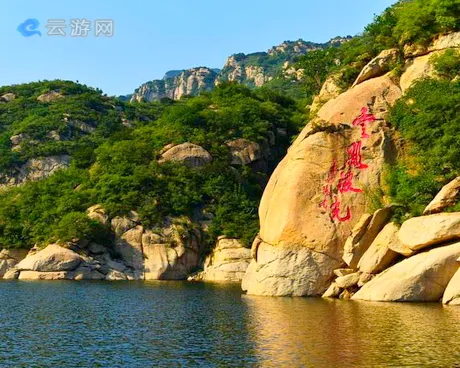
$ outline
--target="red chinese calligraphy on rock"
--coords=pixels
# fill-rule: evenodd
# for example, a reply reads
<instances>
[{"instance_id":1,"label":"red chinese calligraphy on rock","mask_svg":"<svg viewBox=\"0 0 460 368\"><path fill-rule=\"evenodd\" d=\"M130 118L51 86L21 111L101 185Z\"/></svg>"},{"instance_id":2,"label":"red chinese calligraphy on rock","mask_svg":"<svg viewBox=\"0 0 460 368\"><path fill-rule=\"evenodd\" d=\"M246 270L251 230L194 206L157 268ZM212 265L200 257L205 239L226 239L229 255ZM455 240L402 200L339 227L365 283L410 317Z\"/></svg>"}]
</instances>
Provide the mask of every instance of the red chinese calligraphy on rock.
<instances>
[{"instance_id":1,"label":"red chinese calligraphy on rock","mask_svg":"<svg viewBox=\"0 0 460 368\"><path fill-rule=\"evenodd\" d=\"M352 171L347 171L349 172L343 172L341 173L339 182L337 186L338 190L340 193L353 192L358 193L363 192L363 190L358 188L354 188L353 185L353 181L354 175Z\"/></svg>"},{"instance_id":2,"label":"red chinese calligraphy on rock","mask_svg":"<svg viewBox=\"0 0 460 368\"><path fill-rule=\"evenodd\" d=\"M362 146L362 141L352 143L347 149L347 152L349 156L348 160L346 161L346 165L351 168L355 168L360 170L368 168L368 165L362 163L362 156L361 152Z\"/></svg>"},{"instance_id":3,"label":"red chinese calligraphy on rock","mask_svg":"<svg viewBox=\"0 0 460 368\"><path fill-rule=\"evenodd\" d=\"M361 137L364 138L369 138L369 136L366 131L367 127L368 124L374 122L376 119L374 115L369 113L369 109L365 107L361 109L361 115L354 120L352 124L354 125L352 126L360 126L362 131L362 133Z\"/></svg>"},{"instance_id":4,"label":"red chinese calligraphy on rock","mask_svg":"<svg viewBox=\"0 0 460 368\"><path fill-rule=\"evenodd\" d=\"M349 207L347 207L345 216L341 216L341 204L337 197L336 198L335 196L334 201L331 205L331 220L337 219L338 221L343 222L347 221L351 219L351 211Z\"/></svg>"},{"instance_id":5,"label":"red chinese calligraphy on rock","mask_svg":"<svg viewBox=\"0 0 460 368\"><path fill-rule=\"evenodd\" d=\"M353 181L356 174L356 170L363 170L369 167L363 163L362 152L362 139L370 138L366 131L368 124L376 120L375 116L369 113L369 109L365 107L361 109L361 115L356 118L353 122L353 126L357 127L361 127L361 140L353 143L347 148L348 157L342 169L339 170L337 160L334 160L328 173L325 184L323 188L324 199L319 206L325 210L330 210L330 217L332 221L337 220L344 223L352 218L352 212L348 205L344 214L342 214L341 203L338 196L349 192L360 193L364 190L353 187ZM339 177L336 186L333 185Z\"/></svg>"}]
</instances>

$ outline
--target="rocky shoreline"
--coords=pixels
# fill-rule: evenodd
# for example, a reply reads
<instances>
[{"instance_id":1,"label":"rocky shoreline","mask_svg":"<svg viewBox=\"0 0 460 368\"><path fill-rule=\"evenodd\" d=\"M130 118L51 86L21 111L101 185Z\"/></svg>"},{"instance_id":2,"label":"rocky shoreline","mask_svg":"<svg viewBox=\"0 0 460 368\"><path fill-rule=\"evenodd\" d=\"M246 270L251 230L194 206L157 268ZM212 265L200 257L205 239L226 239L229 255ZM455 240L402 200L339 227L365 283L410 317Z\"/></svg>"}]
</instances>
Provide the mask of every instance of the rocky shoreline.
<instances>
[{"instance_id":1,"label":"rocky shoreline","mask_svg":"<svg viewBox=\"0 0 460 368\"><path fill-rule=\"evenodd\" d=\"M386 120L389 110L406 92L414 82L435 75L429 58L446 50L460 48L460 32L440 36L428 47L407 47L403 50L385 50L363 69L352 88L340 94L333 78L328 79L312 107L315 116L299 135L273 174L265 190L259 209L261 227L250 251L237 240L220 237L211 253L205 259L204 238L207 219L167 218L156 228L146 228L140 223L138 213L132 212L126 216L109 219L102 207L96 205L88 209L88 216L109 228L113 236L111 247L80 240L63 244L52 244L43 249L34 248L30 251L4 250L0 253L0 278L26 280L170 280L242 282L242 289L252 295L279 296L319 296L354 300L412 302L442 302L447 305L460 305L460 212L449 212L460 196L460 177L447 184L426 208L423 215L397 223L392 218L398 206L390 203L383 193L385 168L404 156L404 145L394 127ZM166 146L158 162L173 161L192 167L204 165L213 158L202 147L188 143L176 146ZM241 139L229 143L233 164L242 165L265 162L272 142L267 142L267 148ZM405 61L400 76L392 70L392 65L398 58Z\"/></svg>"}]
</instances>

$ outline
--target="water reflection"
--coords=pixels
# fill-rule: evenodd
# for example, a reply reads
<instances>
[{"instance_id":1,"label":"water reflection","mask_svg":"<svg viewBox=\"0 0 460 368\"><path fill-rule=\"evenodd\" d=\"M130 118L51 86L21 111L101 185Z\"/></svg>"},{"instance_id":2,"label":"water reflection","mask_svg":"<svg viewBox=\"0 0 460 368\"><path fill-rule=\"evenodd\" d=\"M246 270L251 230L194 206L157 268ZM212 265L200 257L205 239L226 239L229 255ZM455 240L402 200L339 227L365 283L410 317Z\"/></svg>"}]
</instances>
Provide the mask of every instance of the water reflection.
<instances>
[{"instance_id":1,"label":"water reflection","mask_svg":"<svg viewBox=\"0 0 460 368\"><path fill-rule=\"evenodd\" d=\"M329 367L460 367L460 330L460 307L445 308L435 304L392 304L296 298L274 298L242 296L238 285L155 282L148 283L0 282L0 368L31 367L35 368L78 367L142 368L147 367Z\"/></svg>"},{"instance_id":2,"label":"water reflection","mask_svg":"<svg viewBox=\"0 0 460 368\"><path fill-rule=\"evenodd\" d=\"M244 296L242 301L247 305L249 317L248 330L253 339L257 355L264 367L294 366L317 367L411 367L460 366L460 332L458 328L460 320L460 308L445 308L436 304L406 304L372 303L346 301L311 299L287 299Z\"/></svg>"}]
</instances>

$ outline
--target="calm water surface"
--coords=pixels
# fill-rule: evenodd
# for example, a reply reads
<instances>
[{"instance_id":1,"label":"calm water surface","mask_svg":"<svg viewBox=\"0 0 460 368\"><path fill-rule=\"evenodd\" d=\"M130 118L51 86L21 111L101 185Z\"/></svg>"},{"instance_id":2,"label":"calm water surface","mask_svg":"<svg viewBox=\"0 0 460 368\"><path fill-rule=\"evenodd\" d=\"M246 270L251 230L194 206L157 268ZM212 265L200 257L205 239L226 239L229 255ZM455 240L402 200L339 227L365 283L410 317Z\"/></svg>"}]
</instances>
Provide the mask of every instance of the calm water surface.
<instances>
[{"instance_id":1,"label":"calm water surface","mask_svg":"<svg viewBox=\"0 0 460 368\"><path fill-rule=\"evenodd\" d=\"M241 294L238 286L211 285L163 282L153 283L6 282L0 282L0 367L242 367L460 367L460 308L444 308L438 305L372 303L303 299L252 297Z\"/></svg>"}]
</instances>

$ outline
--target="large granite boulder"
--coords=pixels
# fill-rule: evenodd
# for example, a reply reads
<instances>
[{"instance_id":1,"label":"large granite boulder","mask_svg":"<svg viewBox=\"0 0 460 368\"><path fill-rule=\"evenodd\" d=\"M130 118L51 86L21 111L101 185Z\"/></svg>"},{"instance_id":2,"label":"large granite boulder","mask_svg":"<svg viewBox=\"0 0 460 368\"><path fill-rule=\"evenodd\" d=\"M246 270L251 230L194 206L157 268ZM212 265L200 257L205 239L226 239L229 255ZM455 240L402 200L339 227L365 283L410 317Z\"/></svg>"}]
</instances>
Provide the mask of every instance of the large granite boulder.
<instances>
[{"instance_id":1,"label":"large granite boulder","mask_svg":"<svg viewBox=\"0 0 460 368\"><path fill-rule=\"evenodd\" d=\"M315 97L311 106L311 112L316 113L321 107L321 106L330 100L335 98L339 96L341 92L341 89L338 82L342 76L339 74L333 74L326 79L318 95Z\"/></svg>"},{"instance_id":2,"label":"large granite boulder","mask_svg":"<svg viewBox=\"0 0 460 368\"><path fill-rule=\"evenodd\" d=\"M137 271L138 276L136 277L143 279L144 258L142 244L142 238L144 230L142 226L139 225L127 231L120 236L116 238L114 247L116 251L125 265Z\"/></svg>"},{"instance_id":3,"label":"large granite boulder","mask_svg":"<svg viewBox=\"0 0 460 368\"><path fill-rule=\"evenodd\" d=\"M381 76L388 72L394 64L398 61L399 53L399 49L390 49L388 50L384 50L364 67L357 78L353 85L353 87L369 79Z\"/></svg>"},{"instance_id":4,"label":"large granite boulder","mask_svg":"<svg viewBox=\"0 0 460 368\"><path fill-rule=\"evenodd\" d=\"M87 209L86 213L89 218L98 222L104 225L108 224L108 216L105 210L99 205L95 205Z\"/></svg>"},{"instance_id":5,"label":"large granite boulder","mask_svg":"<svg viewBox=\"0 0 460 368\"><path fill-rule=\"evenodd\" d=\"M377 236L360 260L358 266L360 272L372 274L378 273L384 270L394 262L398 258L398 254L389 248L391 243L398 240L397 234L399 229L394 223L390 223L383 228L383 229Z\"/></svg>"},{"instance_id":6,"label":"large granite boulder","mask_svg":"<svg viewBox=\"0 0 460 368\"><path fill-rule=\"evenodd\" d=\"M442 300L443 304L452 305L460 305L460 270L458 270L450 281L444 293L443 298ZM459 262L460 258L456 261Z\"/></svg>"},{"instance_id":7,"label":"large granite boulder","mask_svg":"<svg viewBox=\"0 0 460 368\"><path fill-rule=\"evenodd\" d=\"M217 242L216 246L211 253L206 259L204 263L204 271L197 274L189 279L193 281L210 281L233 282L241 282L248 267L251 260L251 250L243 246L238 239L231 239L224 237L220 237Z\"/></svg>"},{"instance_id":8,"label":"large granite boulder","mask_svg":"<svg viewBox=\"0 0 460 368\"><path fill-rule=\"evenodd\" d=\"M12 101L16 99L16 95L13 93L7 93L0 96L0 102L4 103Z\"/></svg>"},{"instance_id":9,"label":"large granite boulder","mask_svg":"<svg viewBox=\"0 0 460 368\"><path fill-rule=\"evenodd\" d=\"M429 204L425 209L423 214L425 215L437 213L441 212L447 208L456 204L459 199L460 191L460 177L457 177L449 183L444 186L441 190Z\"/></svg>"},{"instance_id":10,"label":"large granite boulder","mask_svg":"<svg viewBox=\"0 0 460 368\"><path fill-rule=\"evenodd\" d=\"M25 270L20 272L17 278L20 280L26 280L30 281L37 280L66 280L71 279L68 272L64 271L47 271L43 272L39 271L29 271Z\"/></svg>"},{"instance_id":11,"label":"large granite boulder","mask_svg":"<svg viewBox=\"0 0 460 368\"><path fill-rule=\"evenodd\" d=\"M170 162L174 162L183 164L189 167L200 167L206 165L212 161L212 157L209 152L200 146L190 143L184 143L182 144L176 145L168 149L162 153L158 161L159 163Z\"/></svg>"},{"instance_id":12,"label":"large granite boulder","mask_svg":"<svg viewBox=\"0 0 460 368\"><path fill-rule=\"evenodd\" d=\"M352 298L353 300L415 302L430 302L439 301L443 294L449 282L457 271L459 266L457 260L460 255L460 243L456 243L451 245L445 246L415 255L389 268L364 285Z\"/></svg>"},{"instance_id":13,"label":"large granite boulder","mask_svg":"<svg viewBox=\"0 0 460 368\"><path fill-rule=\"evenodd\" d=\"M0 174L0 188L12 186L17 186L29 181L37 181L48 177L59 170L69 168L71 157L67 155L58 155L56 156L51 156L40 158L34 158L29 160L18 168L10 175Z\"/></svg>"},{"instance_id":14,"label":"large granite boulder","mask_svg":"<svg viewBox=\"0 0 460 368\"><path fill-rule=\"evenodd\" d=\"M327 289L334 270L342 266L343 244L362 215L367 212L370 202L363 190L371 192L380 187L383 167L395 157L392 142L384 118L388 108L402 95L399 88L388 75L366 81L325 104L318 113L318 117L303 130L273 174L265 190L259 210L261 224L260 235L262 242L258 247L257 260L252 261L243 281L243 287L250 294L273 295L320 295Z\"/></svg>"},{"instance_id":15,"label":"large granite boulder","mask_svg":"<svg viewBox=\"0 0 460 368\"><path fill-rule=\"evenodd\" d=\"M64 98L64 96L58 91L49 91L37 97L37 100L41 102L52 102L62 98Z\"/></svg>"},{"instance_id":16,"label":"large granite boulder","mask_svg":"<svg viewBox=\"0 0 460 368\"><path fill-rule=\"evenodd\" d=\"M406 45L404 48L404 55L406 58L422 56L431 53L435 51L439 51L444 50L451 48L460 48L460 32L454 32L447 34L441 35L430 44L431 45L426 46L417 44L411 45Z\"/></svg>"},{"instance_id":17,"label":"large granite boulder","mask_svg":"<svg viewBox=\"0 0 460 368\"><path fill-rule=\"evenodd\" d=\"M262 148L260 144L241 138L226 143L230 150L232 160L231 163L233 165L247 165L264 158L267 156L267 150Z\"/></svg>"},{"instance_id":18,"label":"large granite boulder","mask_svg":"<svg viewBox=\"0 0 460 368\"><path fill-rule=\"evenodd\" d=\"M378 209L370 218L368 214L364 214L353 230L351 236L347 238L344 248L344 253L342 258L349 267L356 269L361 258L371 245L390 218L392 213L391 208Z\"/></svg>"},{"instance_id":19,"label":"large granite boulder","mask_svg":"<svg viewBox=\"0 0 460 368\"><path fill-rule=\"evenodd\" d=\"M12 249L8 250L4 249L0 251L0 279L11 269L15 266L27 256L28 250L20 249Z\"/></svg>"},{"instance_id":20,"label":"large granite boulder","mask_svg":"<svg viewBox=\"0 0 460 368\"><path fill-rule=\"evenodd\" d=\"M431 61L432 56L435 54L439 54L441 52L437 52L432 54L424 55L408 61L408 65L406 69L402 75L400 79L400 85L403 92L405 92L417 81L424 78L433 77L435 73L434 67Z\"/></svg>"},{"instance_id":21,"label":"large granite boulder","mask_svg":"<svg viewBox=\"0 0 460 368\"><path fill-rule=\"evenodd\" d=\"M27 257L17 264L15 268L20 271L29 271L52 272L69 271L74 270L79 266L82 261L82 259L80 255L73 251L65 248L57 244L51 244L44 249L33 255Z\"/></svg>"},{"instance_id":22,"label":"large granite boulder","mask_svg":"<svg viewBox=\"0 0 460 368\"><path fill-rule=\"evenodd\" d=\"M425 216L411 218L403 223L398 234L400 240L403 245L415 251L439 244L445 243L449 241L460 239L460 212L454 213L442 213Z\"/></svg>"}]
</instances>

